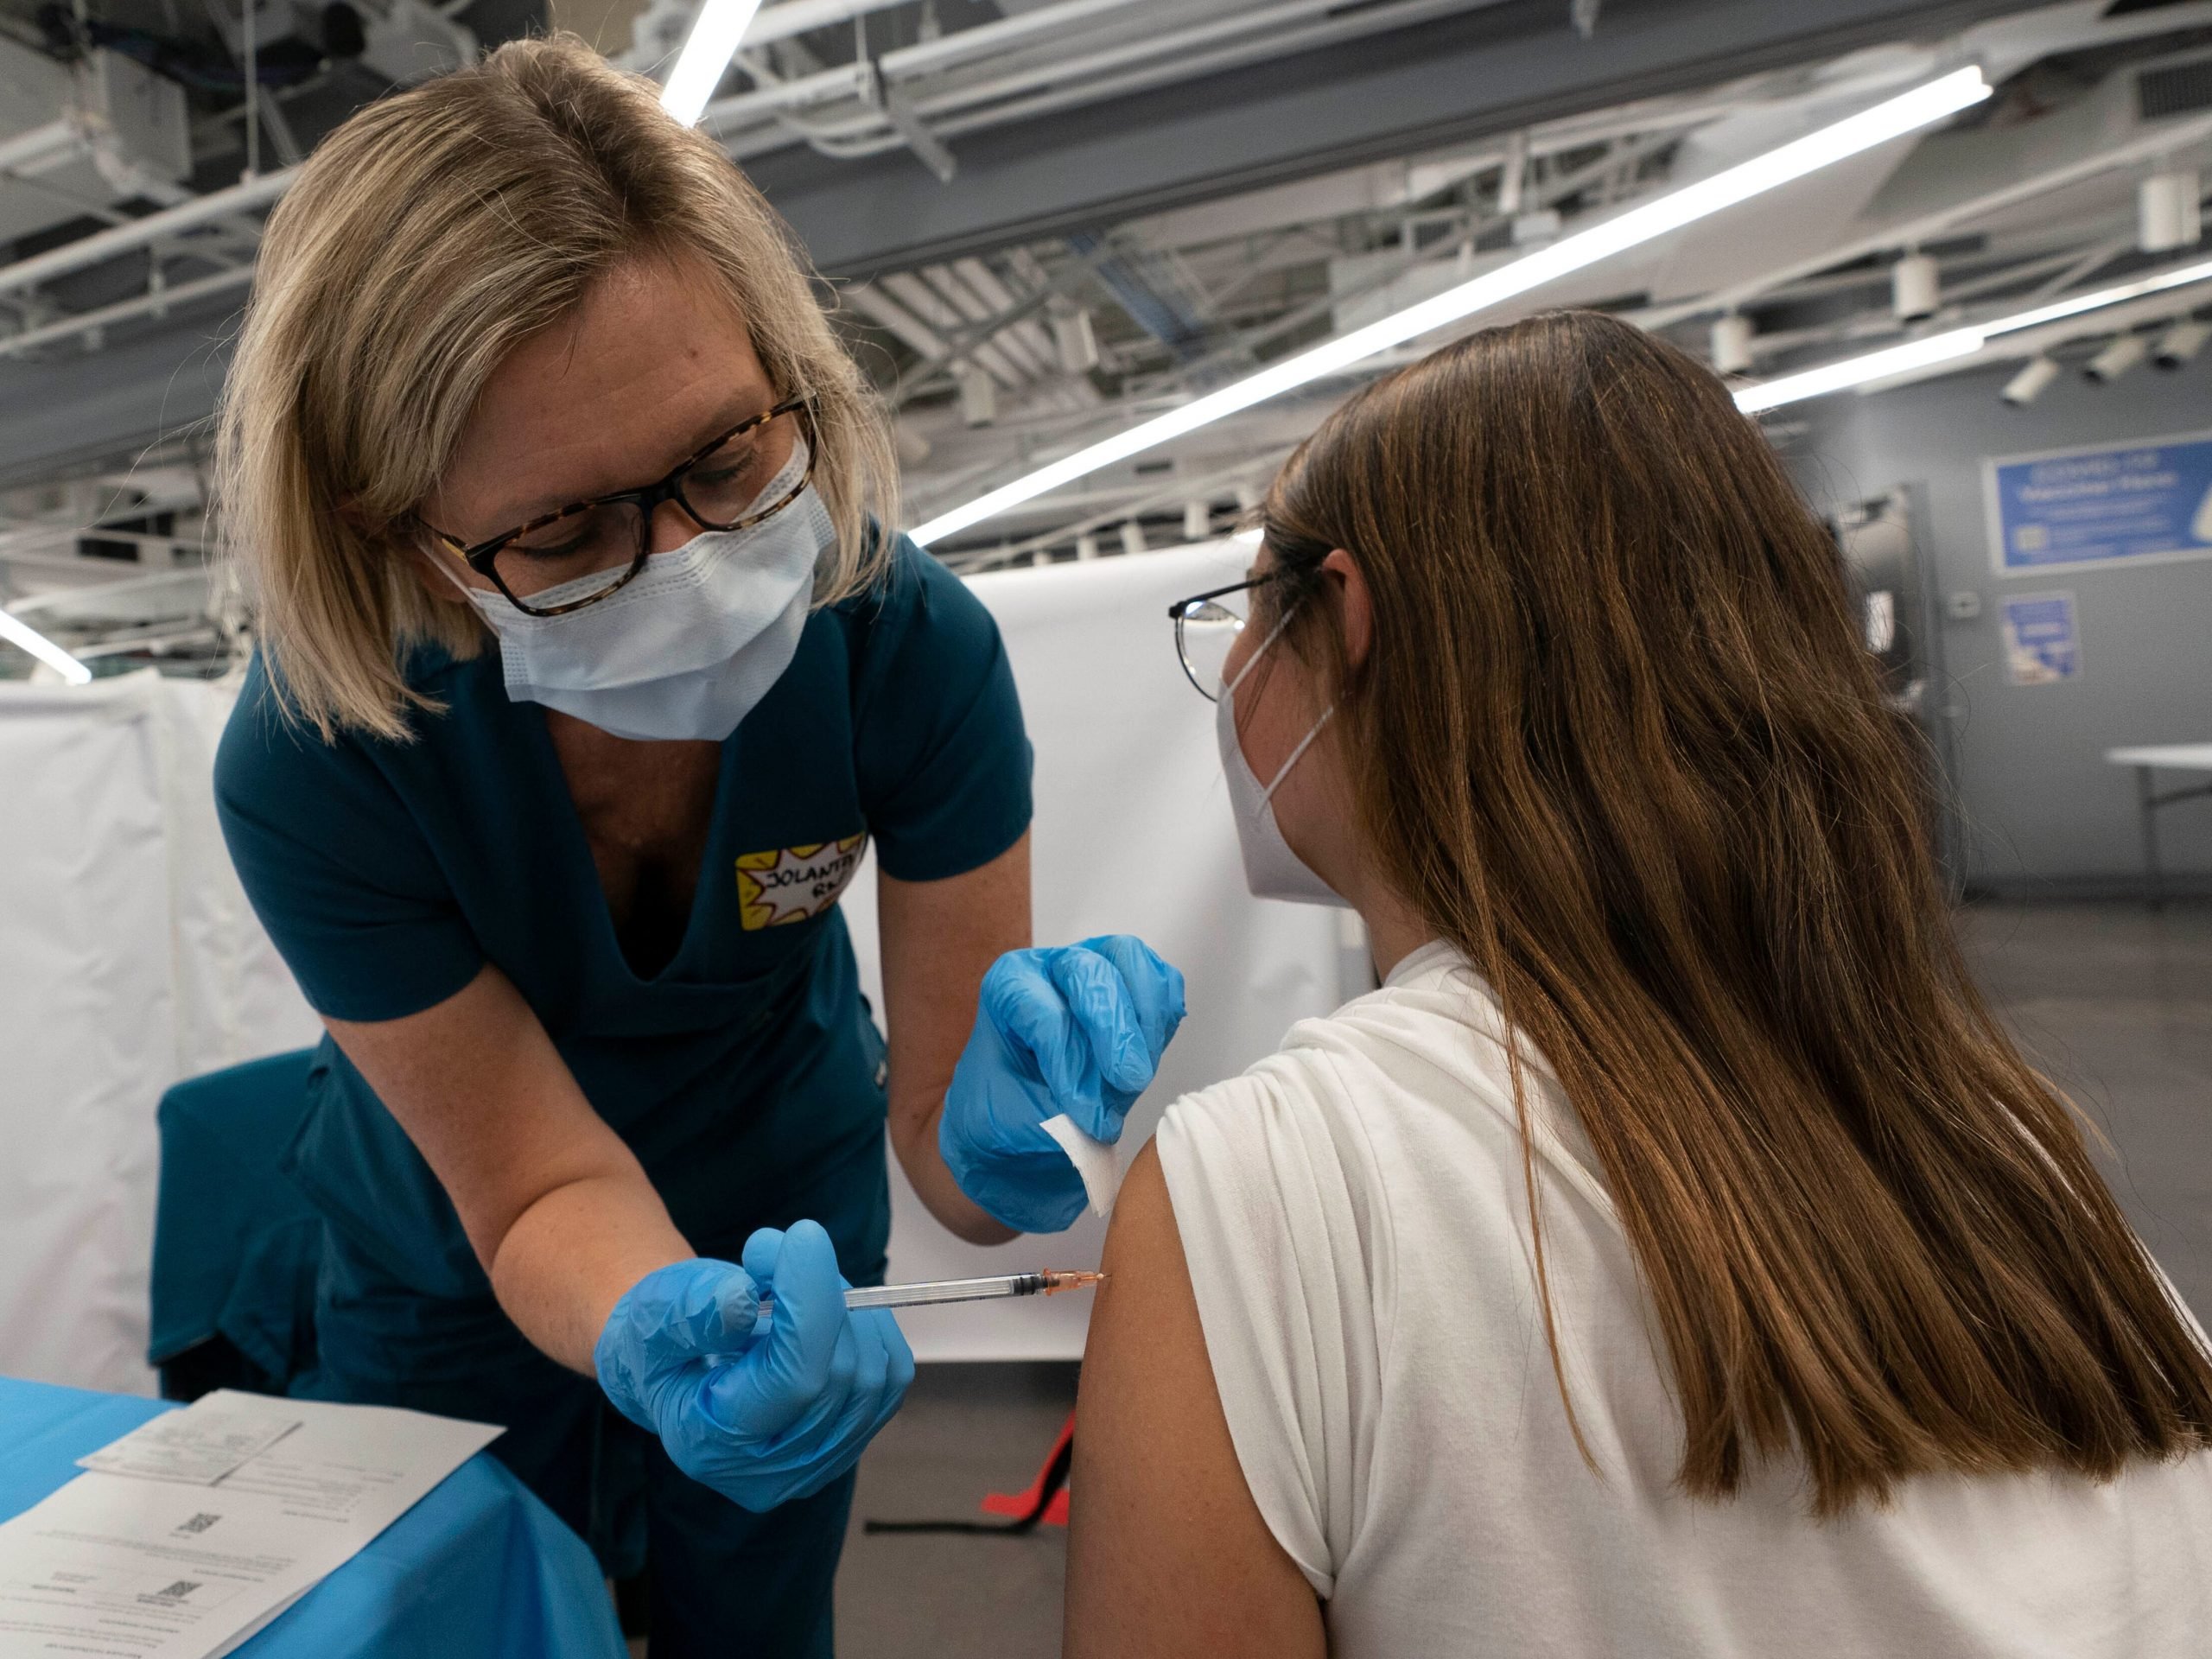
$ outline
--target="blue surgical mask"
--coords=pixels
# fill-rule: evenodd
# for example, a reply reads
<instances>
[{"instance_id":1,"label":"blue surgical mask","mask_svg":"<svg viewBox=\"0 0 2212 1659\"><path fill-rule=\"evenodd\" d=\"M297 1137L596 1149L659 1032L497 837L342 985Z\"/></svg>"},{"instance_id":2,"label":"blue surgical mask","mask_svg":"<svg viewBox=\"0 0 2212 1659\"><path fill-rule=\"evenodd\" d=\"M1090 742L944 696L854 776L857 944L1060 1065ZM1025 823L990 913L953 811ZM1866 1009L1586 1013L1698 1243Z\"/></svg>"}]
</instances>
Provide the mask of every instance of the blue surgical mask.
<instances>
[{"instance_id":1,"label":"blue surgical mask","mask_svg":"<svg viewBox=\"0 0 2212 1659\"><path fill-rule=\"evenodd\" d=\"M635 578L607 599L564 615L531 616L494 591L465 590L499 640L505 688L511 700L537 702L618 736L634 739L721 741L732 734L791 664L806 620L818 557L834 541L834 526L818 494L810 486L776 515L741 531L702 532L675 550L651 556ZM808 456L803 444L760 499L771 499L804 476ZM558 587L534 596L533 602L556 606L570 594Z\"/></svg>"}]
</instances>

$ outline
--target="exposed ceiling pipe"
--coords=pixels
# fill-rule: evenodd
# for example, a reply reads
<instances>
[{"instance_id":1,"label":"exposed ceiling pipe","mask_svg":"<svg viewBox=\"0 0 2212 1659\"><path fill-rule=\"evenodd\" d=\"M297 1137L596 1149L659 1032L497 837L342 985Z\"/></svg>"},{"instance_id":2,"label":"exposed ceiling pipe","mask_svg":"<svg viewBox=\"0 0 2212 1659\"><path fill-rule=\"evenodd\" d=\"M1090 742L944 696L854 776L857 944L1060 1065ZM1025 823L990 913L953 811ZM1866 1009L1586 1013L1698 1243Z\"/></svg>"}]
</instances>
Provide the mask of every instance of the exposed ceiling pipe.
<instances>
[{"instance_id":1,"label":"exposed ceiling pipe","mask_svg":"<svg viewBox=\"0 0 2212 1659\"><path fill-rule=\"evenodd\" d=\"M0 269L0 294L19 292L50 280L221 219L257 210L276 201L296 176L299 168L291 168L232 186L65 244Z\"/></svg>"},{"instance_id":2,"label":"exposed ceiling pipe","mask_svg":"<svg viewBox=\"0 0 2212 1659\"><path fill-rule=\"evenodd\" d=\"M19 615L41 609L66 611L74 605L94 601L111 601L114 598L206 583L210 576L207 567L187 567L149 575L134 575L77 587L57 588L9 601L7 608L10 613ZM77 560L77 563L95 563L99 561Z\"/></svg>"},{"instance_id":3,"label":"exposed ceiling pipe","mask_svg":"<svg viewBox=\"0 0 2212 1659\"><path fill-rule=\"evenodd\" d=\"M1060 30L1096 16L1141 3L1142 0L1067 0L1065 3L973 28L883 54L876 62L881 75L894 80L939 71L972 57L985 55L1046 30ZM708 105L702 121L710 130L719 130L746 121L767 118L782 111L810 107L838 97L855 95L856 75L866 73L866 65L846 65L718 100ZM779 8L758 17L747 41L756 45L773 37L760 32Z\"/></svg>"},{"instance_id":4,"label":"exposed ceiling pipe","mask_svg":"<svg viewBox=\"0 0 2212 1659\"><path fill-rule=\"evenodd\" d=\"M86 135L74 121L64 117L21 132L0 142L0 173L33 170L74 151L90 148Z\"/></svg>"},{"instance_id":5,"label":"exposed ceiling pipe","mask_svg":"<svg viewBox=\"0 0 2212 1659\"><path fill-rule=\"evenodd\" d=\"M1013 83L1055 87L1030 98L955 117L941 113L948 106L970 107L985 101L970 87L915 100L941 137L953 137L984 126L1036 117L1332 44L1358 39L1427 21L1505 3L1505 0L1401 0L1347 11L1340 0L1298 0L1267 11L1154 37L1141 43L1150 64L1071 87L1064 85L1069 76L1056 65L1006 78L991 90L991 97L1006 98ZM1211 41L1256 33L1259 36L1205 51L1198 49ZM1230 30L1229 22L1244 24L1247 18L1264 18L1262 22ZM1135 56L1134 48L1112 54L1116 62ZM1087 72L1111 65L1087 64ZM1304 27L1287 27L1308 18Z\"/></svg>"},{"instance_id":6,"label":"exposed ceiling pipe","mask_svg":"<svg viewBox=\"0 0 2212 1659\"><path fill-rule=\"evenodd\" d=\"M1485 8L1504 0L1391 0L1341 16L1329 16L1344 0L1285 0L1278 4L1116 45L1098 48L979 82L912 97L912 107L938 137L945 138L1328 43L1376 34L1434 17ZM1065 3L886 54L878 63L886 83L908 80L1009 43L1014 37L1068 25L1137 0L1070 0ZM704 123L741 159L785 142L750 144L735 128L850 95L853 71L848 66L721 100L708 108ZM807 140L851 158L898 149L907 142L879 112L865 111L808 127ZM1085 83L1082 78L1135 61L1147 67ZM978 108L1042 88L1036 96L999 107ZM1241 36L1236 44L1208 53L1198 49L1210 43ZM1302 29L1284 27L1318 17Z\"/></svg>"},{"instance_id":7,"label":"exposed ceiling pipe","mask_svg":"<svg viewBox=\"0 0 2212 1659\"><path fill-rule=\"evenodd\" d=\"M0 357L19 355L35 347L167 308L174 307L251 283L255 273L252 265L240 265L188 282L154 288L144 294L88 311L71 315L13 335L0 336Z\"/></svg>"},{"instance_id":8,"label":"exposed ceiling pipe","mask_svg":"<svg viewBox=\"0 0 2212 1659\"><path fill-rule=\"evenodd\" d=\"M951 269L987 308L988 317L995 322L1020 309L1022 300L980 258L969 257L954 260ZM1002 323L998 339L1018 342L1024 354L1034 361L1040 372L1049 374L1057 365L1059 354L1050 331L1027 313Z\"/></svg>"},{"instance_id":9,"label":"exposed ceiling pipe","mask_svg":"<svg viewBox=\"0 0 2212 1659\"><path fill-rule=\"evenodd\" d=\"M963 334L969 321L932 286L912 271L886 275L877 284L925 324L950 336ZM1021 385L1029 378L995 342L975 345L966 354L1008 389Z\"/></svg>"},{"instance_id":10,"label":"exposed ceiling pipe","mask_svg":"<svg viewBox=\"0 0 2212 1659\"><path fill-rule=\"evenodd\" d=\"M959 319L969 335L988 342L973 346L970 354L980 360L986 351L1002 358L1014 373L1015 380L1007 384L1027 384L1038 378L1043 365L1033 359L1022 342L1002 331L994 330L996 314L947 266L937 265L924 267L917 275Z\"/></svg>"},{"instance_id":11,"label":"exposed ceiling pipe","mask_svg":"<svg viewBox=\"0 0 2212 1659\"><path fill-rule=\"evenodd\" d=\"M910 3L913 0L782 0L781 3L765 4L756 15L745 36L747 45L755 46L852 20Z\"/></svg>"},{"instance_id":12,"label":"exposed ceiling pipe","mask_svg":"<svg viewBox=\"0 0 2212 1659\"><path fill-rule=\"evenodd\" d=\"M2212 117L2202 116L2183 122L2176 122L2113 148L2081 156L2045 171L1959 200L1763 274L1757 278L1680 303L1657 308L1637 319L1643 326L1654 328L1749 303L1788 283L1874 254L1940 238L1961 223L2131 163L2190 146L2212 137Z\"/></svg>"},{"instance_id":13,"label":"exposed ceiling pipe","mask_svg":"<svg viewBox=\"0 0 2212 1659\"><path fill-rule=\"evenodd\" d=\"M940 361L949 354L949 347L944 339L886 293L870 284L862 283L842 289L843 299L930 361Z\"/></svg>"}]
</instances>

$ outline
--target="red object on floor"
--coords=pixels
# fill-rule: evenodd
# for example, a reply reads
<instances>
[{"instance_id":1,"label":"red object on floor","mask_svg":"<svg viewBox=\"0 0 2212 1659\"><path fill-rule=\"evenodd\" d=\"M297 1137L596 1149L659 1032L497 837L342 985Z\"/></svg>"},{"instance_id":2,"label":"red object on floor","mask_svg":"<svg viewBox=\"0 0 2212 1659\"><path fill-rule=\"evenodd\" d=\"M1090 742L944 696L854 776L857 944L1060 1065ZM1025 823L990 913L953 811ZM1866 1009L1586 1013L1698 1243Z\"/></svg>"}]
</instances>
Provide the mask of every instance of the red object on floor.
<instances>
[{"instance_id":1,"label":"red object on floor","mask_svg":"<svg viewBox=\"0 0 2212 1659\"><path fill-rule=\"evenodd\" d=\"M982 1498L981 1506L984 1513L1017 1518L1030 1514L1037 1506L1049 1472L1072 1438L1076 1418L1072 1411L1032 1484L1021 1493L988 1493ZM1042 1524L1066 1526L1069 1515L1069 1491L1064 1484L1053 1496L1039 1518Z\"/></svg>"}]
</instances>

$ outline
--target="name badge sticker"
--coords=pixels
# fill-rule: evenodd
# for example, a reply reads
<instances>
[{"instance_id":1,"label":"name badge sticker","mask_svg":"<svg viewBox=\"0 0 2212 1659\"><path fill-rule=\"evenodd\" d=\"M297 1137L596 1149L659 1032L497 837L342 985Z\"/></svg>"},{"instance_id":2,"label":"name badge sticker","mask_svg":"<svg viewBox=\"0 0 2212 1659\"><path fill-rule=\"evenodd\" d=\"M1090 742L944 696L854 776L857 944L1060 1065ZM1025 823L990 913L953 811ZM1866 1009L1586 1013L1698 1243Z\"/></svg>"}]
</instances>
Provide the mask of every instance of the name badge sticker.
<instances>
[{"instance_id":1,"label":"name badge sticker","mask_svg":"<svg viewBox=\"0 0 2212 1659\"><path fill-rule=\"evenodd\" d=\"M799 923L820 916L834 906L850 882L862 858L868 838L864 833L836 841L742 855L735 861L742 929L748 931Z\"/></svg>"}]
</instances>

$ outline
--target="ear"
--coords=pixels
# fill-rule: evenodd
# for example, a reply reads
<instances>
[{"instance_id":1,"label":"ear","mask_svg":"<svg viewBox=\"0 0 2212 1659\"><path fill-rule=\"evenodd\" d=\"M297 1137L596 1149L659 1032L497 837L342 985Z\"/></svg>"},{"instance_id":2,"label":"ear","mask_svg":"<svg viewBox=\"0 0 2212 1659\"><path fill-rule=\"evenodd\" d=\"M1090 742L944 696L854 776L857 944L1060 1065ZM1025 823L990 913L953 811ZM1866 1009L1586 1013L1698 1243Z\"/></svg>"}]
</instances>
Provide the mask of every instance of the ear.
<instances>
[{"instance_id":1,"label":"ear","mask_svg":"<svg viewBox=\"0 0 2212 1659\"><path fill-rule=\"evenodd\" d=\"M1332 550L1319 569L1336 595L1344 632L1344 660L1348 669L1356 670L1363 664L1371 646L1373 629L1372 594L1357 561L1346 549Z\"/></svg>"},{"instance_id":2,"label":"ear","mask_svg":"<svg viewBox=\"0 0 2212 1659\"><path fill-rule=\"evenodd\" d=\"M456 559L448 564L447 555L426 543L421 536L403 533L391 537L388 544L410 563L417 580L432 602L470 609L462 585L475 586L474 575Z\"/></svg>"}]
</instances>

